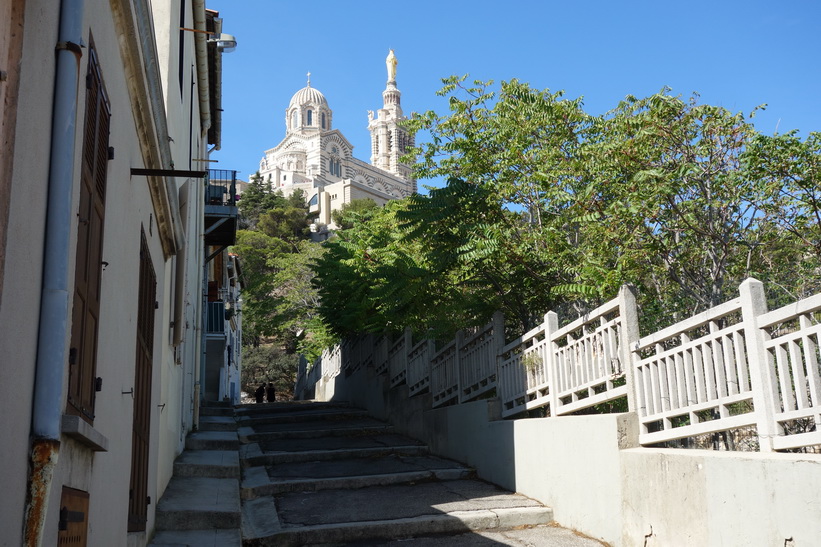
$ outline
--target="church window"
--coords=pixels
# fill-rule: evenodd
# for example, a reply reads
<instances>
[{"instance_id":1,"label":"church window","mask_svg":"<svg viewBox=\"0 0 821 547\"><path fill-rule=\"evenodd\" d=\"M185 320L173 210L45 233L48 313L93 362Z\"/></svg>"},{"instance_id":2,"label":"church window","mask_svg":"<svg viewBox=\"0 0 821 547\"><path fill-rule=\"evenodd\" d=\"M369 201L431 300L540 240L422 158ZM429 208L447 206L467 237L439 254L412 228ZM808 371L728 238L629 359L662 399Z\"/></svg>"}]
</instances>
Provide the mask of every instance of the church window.
<instances>
[{"instance_id":1,"label":"church window","mask_svg":"<svg viewBox=\"0 0 821 547\"><path fill-rule=\"evenodd\" d=\"M321 116L321 126L324 130L326 127L326 120L325 113L322 113Z\"/></svg>"},{"instance_id":2,"label":"church window","mask_svg":"<svg viewBox=\"0 0 821 547\"><path fill-rule=\"evenodd\" d=\"M312 110L308 110L307 113L307 125L310 126L312 125Z\"/></svg>"},{"instance_id":3,"label":"church window","mask_svg":"<svg viewBox=\"0 0 821 547\"><path fill-rule=\"evenodd\" d=\"M297 112L295 109L292 113L292 119L291 123L292 129L295 129L297 126Z\"/></svg>"}]
</instances>

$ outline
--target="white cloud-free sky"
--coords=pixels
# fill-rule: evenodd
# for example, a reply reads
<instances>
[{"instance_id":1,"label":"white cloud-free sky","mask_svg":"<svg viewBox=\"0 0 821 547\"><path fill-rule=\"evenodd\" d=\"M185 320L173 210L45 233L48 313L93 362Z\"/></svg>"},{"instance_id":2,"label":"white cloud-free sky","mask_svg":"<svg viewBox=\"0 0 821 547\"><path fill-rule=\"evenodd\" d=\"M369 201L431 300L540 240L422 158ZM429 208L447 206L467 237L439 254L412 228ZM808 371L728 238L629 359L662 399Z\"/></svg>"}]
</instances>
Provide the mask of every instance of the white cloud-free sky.
<instances>
[{"instance_id":1,"label":"white cloud-free sky","mask_svg":"<svg viewBox=\"0 0 821 547\"><path fill-rule=\"evenodd\" d=\"M567 97L583 96L586 111L599 115L614 107L625 95L647 96L667 86L680 96L698 92L703 102L747 113L764 102L769 106L754 119L757 130L769 134L797 129L804 135L821 128L821 3L816 0L569 1L541 0L453 0L377 1L207 0L207 8L218 10L224 21L223 31L237 36L238 50L223 56L223 126L222 149L213 153L211 168L235 169L244 181L256 171L264 151L278 144L285 134L285 110L293 94L306 85L306 73L311 71L311 85L324 94L334 112L334 125L354 144L354 156L369 162L371 140L367 131L367 111L380 109L386 80L385 57L392 47L398 57L397 80L405 113L448 110L445 98L434 96L445 76L469 74L471 79L503 81L516 78L540 89L564 90Z\"/></svg>"}]
</instances>

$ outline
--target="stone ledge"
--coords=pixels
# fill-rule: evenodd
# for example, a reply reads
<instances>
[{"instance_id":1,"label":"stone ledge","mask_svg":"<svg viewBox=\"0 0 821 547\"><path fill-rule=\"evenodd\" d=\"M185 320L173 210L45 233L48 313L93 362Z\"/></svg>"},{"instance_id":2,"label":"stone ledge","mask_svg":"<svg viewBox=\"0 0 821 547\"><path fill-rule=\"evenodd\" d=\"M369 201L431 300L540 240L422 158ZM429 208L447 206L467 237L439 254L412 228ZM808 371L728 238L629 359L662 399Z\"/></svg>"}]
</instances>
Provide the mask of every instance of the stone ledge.
<instances>
[{"instance_id":1,"label":"stone ledge","mask_svg":"<svg viewBox=\"0 0 821 547\"><path fill-rule=\"evenodd\" d=\"M82 444L88 447L93 451L108 452L108 439L96 430L79 416L62 414L61 432L65 435L76 440Z\"/></svg>"}]
</instances>

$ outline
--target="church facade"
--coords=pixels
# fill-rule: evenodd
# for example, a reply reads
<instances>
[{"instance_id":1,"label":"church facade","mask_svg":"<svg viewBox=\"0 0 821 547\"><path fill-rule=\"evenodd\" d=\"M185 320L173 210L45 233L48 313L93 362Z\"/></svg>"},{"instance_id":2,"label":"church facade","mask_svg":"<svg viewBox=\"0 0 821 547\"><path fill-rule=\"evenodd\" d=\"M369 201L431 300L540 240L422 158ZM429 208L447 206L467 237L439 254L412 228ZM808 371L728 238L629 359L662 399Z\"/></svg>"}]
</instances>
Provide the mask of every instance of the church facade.
<instances>
[{"instance_id":1,"label":"church facade","mask_svg":"<svg viewBox=\"0 0 821 547\"><path fill-rule=\"evenodd\" d=\"M413 178L410 166L401 163L400 158L414 144L412 135L399 123L405 119L401 106L401 94L396 85L396 58L392 49L386 60L388 79L383 95L383 107L376 112L368 111L368 129L371 135L371 155L369 164L353 156L353 146L333 124L333 113L326 98L318 89L311 87L309 73L307 85L294 94L286 110L286 136L277 146L266 151L260 162L259 173L271 191L281 191L286 197L298 189L304 193L312 214L316 215L312 229L320 233L336 228L331 219L331 212L356 199L370 198L380 206L390 200L402 198L416 192L416 182Z\"/></svg>"}]
</instances>

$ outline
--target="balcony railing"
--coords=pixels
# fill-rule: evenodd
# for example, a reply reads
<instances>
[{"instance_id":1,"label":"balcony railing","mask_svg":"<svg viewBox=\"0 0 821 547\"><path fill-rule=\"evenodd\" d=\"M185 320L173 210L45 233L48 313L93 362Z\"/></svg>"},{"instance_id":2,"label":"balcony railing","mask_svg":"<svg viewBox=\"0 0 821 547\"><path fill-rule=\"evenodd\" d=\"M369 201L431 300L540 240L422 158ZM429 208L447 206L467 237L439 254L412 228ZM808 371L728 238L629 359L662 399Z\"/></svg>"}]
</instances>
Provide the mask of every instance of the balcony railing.
<instances>
[{"instance_id":1,"label":"balcony railing","mask_svg":"<svg viewBox=\"0 0 821 547\"><path fill-rule=\"evenodd\" d=\"M204 241L205 245L224 246L235 244L238 219L236 174L235 170L209 170L205 194L205 236Z\"/></svg>"},{"instance_id":2,"label":"balcony railing","mask_svg":"<svg viewBox=\"0 0 821 547\"><path fill-rule=\"evenodd\" d=\"M205 197L207 205L228 206L235 206L237 201L236 184L236 170L209 170L208 175L206 193Z\"/></svg>"},{"instance_id":3,"label":"balcony railing","mask_svg":"<svg viewBox=\"0 0 821 547\"><path fill-rule=\"evenodd\" d=\"M207 311L206 334L225 334L225 305L223 301L207 302Z\"/></svg>"}]
</instances>

